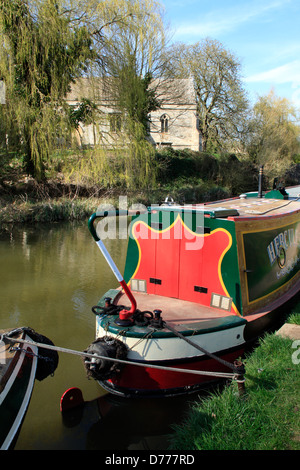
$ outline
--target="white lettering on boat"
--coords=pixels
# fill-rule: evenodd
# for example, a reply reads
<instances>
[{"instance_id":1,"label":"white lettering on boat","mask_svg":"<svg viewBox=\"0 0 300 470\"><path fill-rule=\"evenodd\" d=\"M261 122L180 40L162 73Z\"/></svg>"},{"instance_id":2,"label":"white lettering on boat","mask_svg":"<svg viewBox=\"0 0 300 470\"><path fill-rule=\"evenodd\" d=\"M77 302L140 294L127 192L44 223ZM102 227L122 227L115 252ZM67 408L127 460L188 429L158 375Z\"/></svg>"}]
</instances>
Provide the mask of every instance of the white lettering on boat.
<instances>
[{"instance_id":1,"label":"white lettering on boat","mask_svg":"<svg viewBox=\"0 0 300 470\"><path fill-rule=\"evenodd\" d=\"M273 240L271 241L267 247L267 251L271 267L276 260L280 259L283 255L287 253L289 247L300 247L300 231L298 227L296 228L290 228L282 232L275 236ZM296 257L293 257L293 265L299 261L297 254ZM285 263L285 258L283 262L281 267L283 267Z\"/></svg>"}]
</instances>

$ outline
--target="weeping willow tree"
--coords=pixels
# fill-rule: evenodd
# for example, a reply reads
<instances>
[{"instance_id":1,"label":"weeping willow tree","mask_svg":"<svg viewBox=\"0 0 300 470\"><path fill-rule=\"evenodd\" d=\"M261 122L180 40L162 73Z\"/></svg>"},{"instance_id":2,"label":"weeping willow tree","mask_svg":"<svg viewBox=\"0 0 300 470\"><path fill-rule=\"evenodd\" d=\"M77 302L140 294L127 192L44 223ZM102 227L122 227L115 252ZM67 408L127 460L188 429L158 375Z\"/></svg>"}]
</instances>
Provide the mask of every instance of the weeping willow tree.
<instances>
[{"instance_id":1,"label":"weeping willow tree","mask_svg":"<svg viewBox=\"0 0 300 470\"><path fill-rule=\"evenodd\" d=\"M54 148L63 143L72 126L78 129L82 125L93 125L98 131L95 147L75 156L69 176L88 183L121 184L127 187L151 185L155 177L154 150L147 140L147 124L149 112L157 106L154 90L148 86L161 67L164 42L164 28L159 4L153 0L13 0L0 0L0 78L6 82L7 102L3 114L2 127L10 145L14 142L23 153L27 171L41 181L45 175L45 170ZM84 76L111 78L109 89L104 91L110 95L110 112L120 114L122 125L117 129L110 130L111 115L105 116L93 104L96 100L99 105L99 96L90 101L84 94L79 98L82 104L72 111L67 107L65 98L72 84L84 72Z\"/></svg>"},{"instance_id":2,"label":"weeping willow tree","mask_svg":"<svg viewBox=\"0 0 300 470\"><path fill-rule=\"evenodd\" d=\"M88 158L78 160L75 168L73 168L72 175L83 179L96 177L98 182L110 185L120 185L130 188L150 187L155 183L156 169L154 149L148 139L149 114L160 106L160 102L156 95L156 91L152 84L154 78L163 73L165 61L164 51L165 41L165 31L162 12L159 3L152 0L110 0L104 1L90 0L84 7L88 13L86 23L93 39L94 47L101 58L90 70L91 75L90 86L101 77L104 84L101 88L100 100L105 101L107 113L99 117L100 123L98 127L98 141L95 149L90 149Z\"/></svg>"},{"instance_id":3,"label":"weeping willow tree","mask_svg":"<svg viewBox=\"0 0 300 470\"><path fill-rule=\"evenodd\" d=\"M52 149L57 145L60 136L66 136L69 123L63 111L62 103L64 98L69 90L70 84L86 67L88 60L93 59L92 42L87 28L79 23L75 24L70 11L63 7L59 0L0 0L0 38L1 42L0 55L0 75L6 85L7 104L2 109L2 124L5 128L8 141L15 140L24 154L25 167L28 173L41 181L45 175L45 165L49 160ZM14 140L11 131L11 122L14 122Z\"/></svg>"},{"instance_id":4,"label":"weeping willow tree","mask_svg":"<svg viewBox=\"0 0 300 470\"><path fill-rule=\"evenodd\" d=\"M84 151L79 158L69 164L69 168L68 177L70 181L76 184L99 187L110 189L135 190L152 189L155 184L156 178L156 174L155 151L153 147L148 141L144 139L144 131L142 125L136 122L127 120L126 125L131 127L130 134L128 129L120 134L118 139L115 135L112 145L103 145L99 144Z\"/></svg>"}]
</instances>

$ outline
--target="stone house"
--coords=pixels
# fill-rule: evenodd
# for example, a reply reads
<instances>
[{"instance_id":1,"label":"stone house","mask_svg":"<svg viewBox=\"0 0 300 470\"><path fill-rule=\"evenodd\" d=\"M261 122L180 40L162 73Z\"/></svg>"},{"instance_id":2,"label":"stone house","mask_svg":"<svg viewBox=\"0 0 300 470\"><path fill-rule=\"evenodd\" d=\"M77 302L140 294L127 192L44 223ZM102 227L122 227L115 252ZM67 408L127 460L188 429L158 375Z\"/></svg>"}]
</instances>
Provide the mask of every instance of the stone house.
<instances>
[{"instance_id":1,"label":"stone house","mask_svg":"<svg viewBox=\"0 0 300 470\"><path fill-rule=\"evenodd\" d=\"M148 139L157 148L170 146L176 149L188 149L197 151L201 150L201 141L198 124L195 94L192 79L174 79L170 80L154 80L151 85L161 103L161 107L149 115ZM81 125L76 134L76 138L79 145L95 145L99 143L113 145L122 134L122 124L118 110L110 92L111 79L81 78L73 86L67 97L67 103L72 106L77 107L84 98L89 99L97 104L98 111L96 123L86 125Z\"/></svg>"}]
</instances>

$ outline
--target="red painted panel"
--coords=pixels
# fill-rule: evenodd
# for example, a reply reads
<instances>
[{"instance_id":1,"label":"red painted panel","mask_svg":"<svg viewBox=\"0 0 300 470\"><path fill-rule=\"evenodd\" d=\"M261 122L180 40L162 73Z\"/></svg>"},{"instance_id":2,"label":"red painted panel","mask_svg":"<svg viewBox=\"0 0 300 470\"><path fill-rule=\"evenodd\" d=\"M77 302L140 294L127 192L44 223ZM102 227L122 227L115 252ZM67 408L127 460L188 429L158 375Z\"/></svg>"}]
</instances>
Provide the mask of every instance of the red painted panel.
<instances>
[{"instance_id":1,"label":"red painted panel","mask_svg":"<svg viewBox=\"0 0 300 470\"><path fill-rule=\"evenodd\" d=\"M217 230L208 235L195 235L194 245L196 249L192 250L183 245L181 249L180 266L180 277L179 298L203 304L209 306L212 292L218 293L222 295L227 295L222 284L221 273L219 267L222 258L226 250L230 243L229 233L222 230ZM195 286L207 289L207 293L195 291Z\"/></svg>"},{"instance_id":2,"label":"red painted panel","mask_svg":"<svg viewBox=\"0 0 300 470\"><path fill-rule=\"evenodd\" d=\"M109 381L119 387L130 390L157 390L178 388L200 384L216 380L216 376L206 375L190 374L183 372L175 372L144 367L126 365L120 374ZM202 371L229 372L233 371L215 359L206 358L206 359L193 362L192 363L172 362L172 366L176 368L189 370ZM242 346L237 350L225 353L220 358L231 363L245 352Z\"/></svg>"},{"instance_id":3,"label":"red painted panel","mask_svg":"<svg viewBox=\"0 0 300 470\"><path fill-rule=\"evenodd\" d=\"M179 261L180 244L181 240L172 238L172 240L164 239L162 234L160 234L160 238L157 242L156 251L156 272L155 277L161 281L161 284L156 284L155 294L160 295L178 298Z\"/></svg>"},{"instance_id":4,"label":"red painted panel","mask_svg":"<svg viewBox=\"0 0 300 470\"><path fill-rule=\"evenodd\" d=\"M203 286L202 277L203 239L203 235L192 234L185 230L185 235L181 243L180 258L179 290L179 299L202 303L203 294L194 291L194 286Z\"/></svg>"},{"instance_id":5,"label":"red painted panel","mask_svg":"<svg viewBox=\"0 0 300 470\"><path fill-rule=\"evenodd\" d=\"M218 229L207 235L199 234L190 231L183 223L179 216L174 223L166 230L159 231L152 229L143 222L138 222L134 225L133 232L139 247L139 263L133 278L147 280L147 293L178 298L210 306L211 292L227 295L222 282L220 266L225 253L230 246L231 241L229 233L222 229ZM195 291L195 286L207 289L207 293ZM150 279L157 280L153 284Z\"/></svg>"},{"instance_id":6,"label":"red painted panel","mask_svg":"<svg viewBox=\"0 0 300 470\"><path fill-rule=\"evenodd\" d=\"M140 252L140 257L137 269L132 278L141 279L146 279L147 283L147 293L161 295L171 297L178 297L179 256L180 239L174 236L174 230L160 231L154 230L147 226L142 222L135 224L133 231L135 238L136 236ZM157 279L157 283L150 282L150 279Z\"/></svg>"}]
</instances>

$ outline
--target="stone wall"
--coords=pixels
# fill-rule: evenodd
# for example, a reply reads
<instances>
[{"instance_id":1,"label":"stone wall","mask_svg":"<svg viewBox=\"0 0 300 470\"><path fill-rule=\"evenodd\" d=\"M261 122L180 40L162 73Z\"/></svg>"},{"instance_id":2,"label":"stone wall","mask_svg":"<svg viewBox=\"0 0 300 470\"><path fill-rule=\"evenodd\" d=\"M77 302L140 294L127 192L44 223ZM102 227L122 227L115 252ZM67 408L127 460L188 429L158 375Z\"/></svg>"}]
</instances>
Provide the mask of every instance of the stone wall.
<instances>
[{"instance_id":1,"label":"stone wall","mask_svg":"<svg viewBox=\"0 0 300 470\"><path fill-rule=\"evenodd\" d=\"M197 151L201 149L200 133L199 135L195 96L192 79L174 79L172 80L155 80L151 85L155 90L157 96L161 103L161 108L151 113L150 117L149 132L149 141L157 148L171 146L176 149L182 149L186 148ZM96 124L87 126L81 126L76 135L79 144L88 145L94 145L100 141L108 146L112 145L120 137L121 129L115 129L112 125L118 112L109 94L109 81L94 78L92 79L81 79L73 85L72 89L67 98L68 104L75 106L84 98L89 98L97 103L99 111L99 120Z\"/></svg>"}]
</instances>

